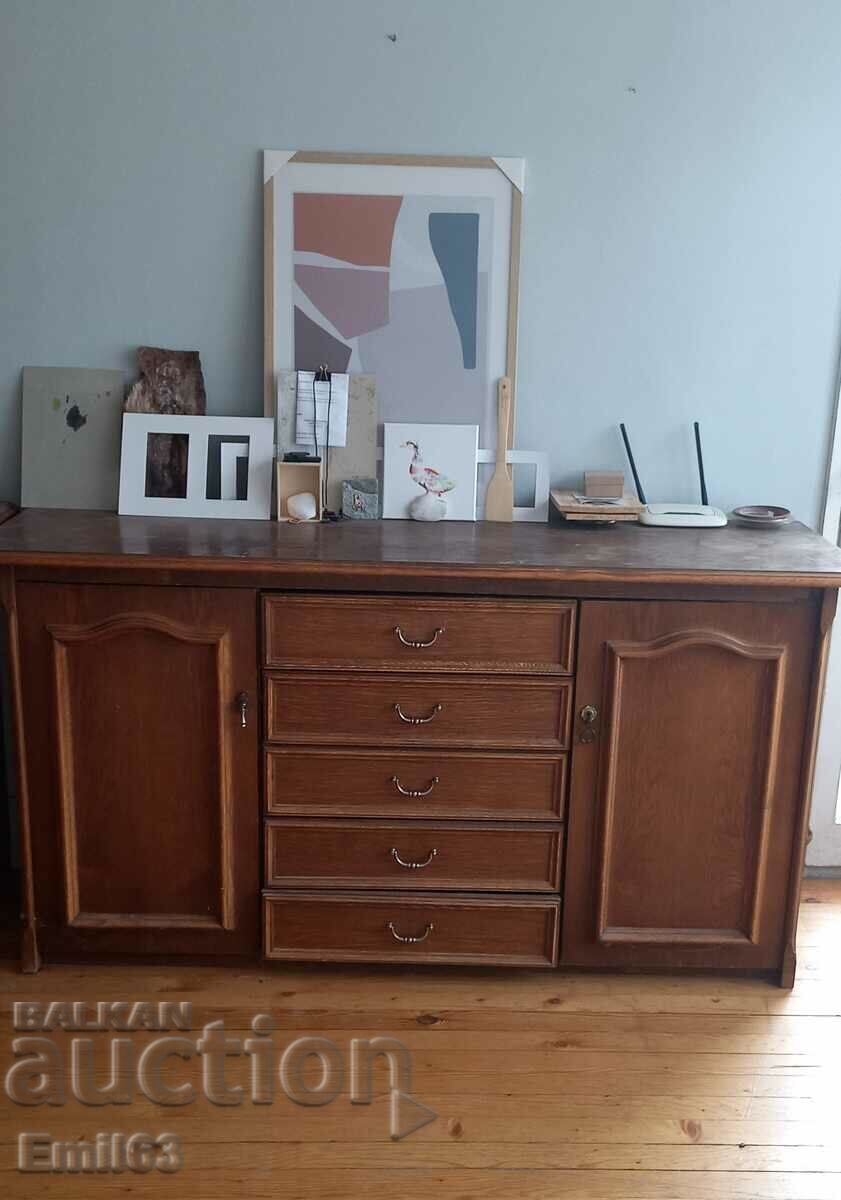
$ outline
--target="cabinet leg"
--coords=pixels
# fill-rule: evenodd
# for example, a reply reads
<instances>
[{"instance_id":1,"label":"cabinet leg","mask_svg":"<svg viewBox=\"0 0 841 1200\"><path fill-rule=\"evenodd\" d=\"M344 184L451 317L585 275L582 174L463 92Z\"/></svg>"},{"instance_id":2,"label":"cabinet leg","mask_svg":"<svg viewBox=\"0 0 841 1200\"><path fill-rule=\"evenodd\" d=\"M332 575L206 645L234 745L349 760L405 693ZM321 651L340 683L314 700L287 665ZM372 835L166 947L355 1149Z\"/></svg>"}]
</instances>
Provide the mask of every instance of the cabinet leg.
<instances>
[{"instance_id":1,"label":"cabinet leg","mask_svg":"<svg viewBox=\"0 0 841 1200\"><path fill-rule=\"evenodd\" d=\"M796 976L796 954L793 945L787 945L784 953L783 960L780 972L779 986L784 989L789 990L793 988Z\"/></svg>"},{"instance_id":2,"label":"cabinet leg","mask_svg":"<svg viewBox=\"0 0 841 1200\"><path fill-rule=\"evenodd\" d=\"M35 974L39 972L41 966L41 962L34 923L31 919L26 922L22 934L21 957L21 971L26 974Z\"/></svg>"}]
</instances>

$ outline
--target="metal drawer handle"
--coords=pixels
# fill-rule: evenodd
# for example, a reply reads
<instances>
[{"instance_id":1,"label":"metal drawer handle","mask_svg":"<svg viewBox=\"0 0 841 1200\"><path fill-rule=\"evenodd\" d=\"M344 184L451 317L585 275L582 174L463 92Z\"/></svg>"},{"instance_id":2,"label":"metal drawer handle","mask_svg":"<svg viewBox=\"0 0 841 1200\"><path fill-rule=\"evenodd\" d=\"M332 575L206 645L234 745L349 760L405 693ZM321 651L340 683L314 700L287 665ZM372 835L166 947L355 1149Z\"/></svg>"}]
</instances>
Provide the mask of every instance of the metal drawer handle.
<instances>
[{"instance_id":1,"label":"metal drawer handle","mask_svg":"<svg viewBox=\"0 0 841 1200\"><path fill-rule=\"evenodd\" d=\"M389 920L387 927L394 939L403 944L417 944L425 941L434 930L434 924L429 922L426 926L423 934L418 936L403 936L398 933L393 922Z\"/></svg>"},{"instance_id":2,"label":"metal drawer handle","mask_svg":"<svg viewBox=\"0 0 841 1200\"><path fill-rule=\"evenodd\" d=\"M414 870L424 868L431 864L432 860L437 856L438 852L437 848L432 848L424 861L406 861L401 858L397 849L392 847L390 853L394 861L401 867Z\"/></svg>"},{"instance_id":3,"label":"metal drawer handle","mask_svg":"<svg viewBox=\"0 0 841 1200\"><path fill-rule=\"evenodd\" d=\"M411 725L417 725L429 723L436 717L443 707L440 703L434 706L431 713L427 717L412 716L406 715L402 710L401 705L398 703L394 705L394 710L397 714L400 720Z\"/></svg>"},{"instance_id":4,"label":"metal drawer handle","mask_svg":"<svg viewBox=\"0 0 841 1200\"><path fill-rule=\"evenodd\" d=\"M236 699L236 703L239 709L241 728L247 728L247 718L249 699L248 693L243 691L239 693Z\"/></svg>"},{"instance_id":5,"label":"metal drawer handle","mask_svg":"<svg viewBox=\"0 0 841 1200\"><path fill-rule=\"evenodd\" d=\"M433 777L426 789L408 789L403 787L398 777L394 775L390 780L395 786L397 791L403 796L413 798L419 798L428 796L434 789L436 785L440 782L439 777Z\"/></svg>"},{"instance_id":6,"label":"metal drawer handle","mask_svg":"<svg viewBox=\"0 0 841 1200\"><path fill-rule=\"evenodd\" d=\"M403 645L412 648L427 648L432 646L437 642L438 638L446 632L445 627L437 628L430 639L425 641L406 638L400 626L395 626L393 631Z\"/></svg>"}]
</instances>

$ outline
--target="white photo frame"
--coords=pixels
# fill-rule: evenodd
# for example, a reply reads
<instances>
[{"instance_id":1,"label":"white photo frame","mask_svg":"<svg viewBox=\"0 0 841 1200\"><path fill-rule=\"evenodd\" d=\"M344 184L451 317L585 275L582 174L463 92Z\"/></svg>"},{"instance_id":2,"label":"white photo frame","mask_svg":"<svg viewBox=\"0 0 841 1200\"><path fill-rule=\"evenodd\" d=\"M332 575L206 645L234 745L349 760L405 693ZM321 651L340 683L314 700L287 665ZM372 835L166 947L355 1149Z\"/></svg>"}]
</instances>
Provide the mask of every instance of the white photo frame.
<instances>
[{"instance_id":1,"label":"white photo frame","mask_svg":"<svg viewBox=\"0 0 841 1200\"><path fill-rule=\"evenodd\" d=\"M272 470L274 455L274 421L270 418L210 417L126 413L123 417L119 503L119 515L140 515L255 519L269 519L271 506ZM182 497L149 496L146 492L148 438L150 434L186 434L189 438L187 454L186 494ZM207 499L207 484L209 438L214 435L237 442L240 456L243 441L248 440L247 494L245 499ZM222 487L229 491L229 481L222 481Z\"/></svg>"},{"instance_id":2,"label":"white photo frame","mask_svg":"<svg viewBox=\"0 0 841 1200\"><path fill-rule=\"evenodd\" d=\"M334 371L377 375L382 423L420 419L430 423L479 423L483 445L495 446L497 431L496 379L507 375L515 388L520 238L525 171L524 159L509 157L424 156L264 150L264 278L265 414L273 414L279 373L288 368L312 369L325 360ZM450 278L441 263L434 271L426 236L420 253L421 208L438 217L476 217L478 234L476 295L473 316L443 300L440 285ZM365 222L366 247L351 241L351 218L300 213L303 235L296 234L296 206L297 205L396 202L400 210L396 218L380 211ZM360 288L368 299L353 307L353 322L344 313L347 289ZM456 328L471 346L459 366ZM372 249L376 229L389 244L388 252ZM386 279L387 304L379 294L378 272ZM512 400L507 443L513 441L514 405ZM366 283L353 282L362 267ZM468 336L473 318L475 338Z\"/></svg>"},{"instance_id":3,"label":"white photo frame","mask_svg":"<svg viewBox=\"0 0 841 1200\"><path fill-rule=\"evenodd\" d=\"M544 452L521 450L507 450L505 462L509 465L531 465L535 466L534 500L533 506L513 506L513 521L519 521L547 523L549 514L549 497L550 489L548 453ZM479 449L477 457L478 465L495 463L496 457L495 450ZM477 507L477 519L484 520L484 499ZM487 488L479 488L483 498Z\"/></svg>"}]
</instances>

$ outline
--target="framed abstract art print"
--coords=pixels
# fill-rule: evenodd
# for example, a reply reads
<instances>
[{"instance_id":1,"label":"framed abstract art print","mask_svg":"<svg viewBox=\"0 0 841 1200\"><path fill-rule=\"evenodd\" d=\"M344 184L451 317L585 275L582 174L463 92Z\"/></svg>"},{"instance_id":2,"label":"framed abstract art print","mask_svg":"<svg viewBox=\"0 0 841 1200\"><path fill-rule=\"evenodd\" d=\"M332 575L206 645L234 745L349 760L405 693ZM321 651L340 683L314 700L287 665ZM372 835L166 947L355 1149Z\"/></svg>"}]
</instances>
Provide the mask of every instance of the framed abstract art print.
<instances>
[{"instance_id":1,"label":"framed abstract art print","mask_svg":"<svg viewBox=\"0 0 841 1200\"><path fill-rule=\"evenodd\" d=\"M381 423L412 422L479 425L479 445L490 450L496 445L496 387L499 376L515 374L520 232L524 163L518 158L470 158L264 151L265 279L265 414L274 415L280 373L286 370L313 370L325 363L331 371L375 376Z\"/></svg>"}]
</instances>

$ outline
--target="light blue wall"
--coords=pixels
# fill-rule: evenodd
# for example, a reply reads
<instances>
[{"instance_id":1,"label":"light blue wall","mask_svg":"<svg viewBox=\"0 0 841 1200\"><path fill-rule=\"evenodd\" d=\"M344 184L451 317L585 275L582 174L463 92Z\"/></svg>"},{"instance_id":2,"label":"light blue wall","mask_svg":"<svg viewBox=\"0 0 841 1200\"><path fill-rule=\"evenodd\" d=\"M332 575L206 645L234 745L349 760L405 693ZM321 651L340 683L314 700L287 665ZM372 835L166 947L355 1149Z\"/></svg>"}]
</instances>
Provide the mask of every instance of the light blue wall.
<instances>
[{"instance_id":1,"label":"light blue wall","mask_svg":"<svg viewBox=\"0 0 841 1200\"><path fill-rule=\"evenodd\" d=\"M529 161L522 272L518 445L551 449L553 480L573 479L583 466L622 465L614 423L629 420L652 498L694 498L689 420L704 421L712 497L726 507L750 501L784 502L810 523L818 519L841 327L841 5L832 0L0 0L0 495L16 499L19 483L19 371L23 364L131 367L139 342L201 349L212 412L255 414L261 411L262 313L260 149L266 147L523 155Z\"/></svg>"}]
</instances>

